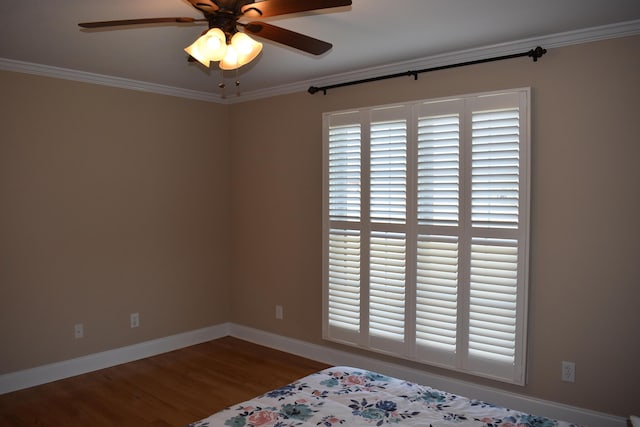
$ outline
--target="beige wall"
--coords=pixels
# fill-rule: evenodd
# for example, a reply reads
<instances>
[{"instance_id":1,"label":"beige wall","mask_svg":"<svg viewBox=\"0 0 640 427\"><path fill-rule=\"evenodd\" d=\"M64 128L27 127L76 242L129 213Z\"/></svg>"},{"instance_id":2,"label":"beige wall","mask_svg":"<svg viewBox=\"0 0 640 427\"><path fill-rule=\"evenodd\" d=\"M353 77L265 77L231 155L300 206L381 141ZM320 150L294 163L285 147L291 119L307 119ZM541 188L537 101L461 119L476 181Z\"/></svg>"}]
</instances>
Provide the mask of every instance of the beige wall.
<instances>
[{"instance_id":1,"label":"beige wall","mask_svg":"<svg viewBox=\"0 0 640 427\"><path fill-rule=\"evenodd\" d=\"M208 103L8 72L0 72L0 374L41 365L204 327L229 320L229 162L226 107ZM129 313L140 312L141 328L129 329ZM73 339L73 324L84 322L85 339Z\"/></svg>"},{"instance_id":2,"label":"beige wall","mask_svg":"<svg viewBox=\"0 0 640 427\"><path fill-rule=\"evenodd\" d=\"M321 337L321 113L353 107L529 86L533 95L533 159L532 242L528 385L522 389L423 366L419 368L542 398L623 416L640 410L635 384L640 384L638 329L640 325L640 248L640 182L638 122L640 90L640 36L550 50L538 63L521 59L424 74L417 80L402 78L330 91L327 95L301 93L227 106L0 71L0 374L230 321L326 346ZM560 382L560 361L573 360L577 365L576 384ZM142 326L133 330L128 327L128 314L140 311ZM86 338L73 340L73 323L85 323ZM284 321L274 320L274 305L284 305Z\"/></svg>"},{"instance_id":3,"label":"beige wall","mask_svg":"<svg viewBox=\"0 0 640 427\"><path fill-rule=\"evenodd\" d=\"M640 263L640 136L640 37L635 37L553 49L537 63L525 58L424 74L416 81L408 77L332 90L327 95L300 93L231 106L232 209L234 218L232 312L233 322L316 343L321 343L321 118L323 112L362 106L519 87L532 87L533 104L532 232L528 385L524 388L485 381L480 382L533 396L623 416L640 410L637 387L640 382ZM577 378L574 384L560 382L561 360L576 361ZM284 305L284 321L274 320L274 305ZM473 381L472 376L452 375ZM448 372L424 367L439 374Z\"/></svg>"}]
</instances>

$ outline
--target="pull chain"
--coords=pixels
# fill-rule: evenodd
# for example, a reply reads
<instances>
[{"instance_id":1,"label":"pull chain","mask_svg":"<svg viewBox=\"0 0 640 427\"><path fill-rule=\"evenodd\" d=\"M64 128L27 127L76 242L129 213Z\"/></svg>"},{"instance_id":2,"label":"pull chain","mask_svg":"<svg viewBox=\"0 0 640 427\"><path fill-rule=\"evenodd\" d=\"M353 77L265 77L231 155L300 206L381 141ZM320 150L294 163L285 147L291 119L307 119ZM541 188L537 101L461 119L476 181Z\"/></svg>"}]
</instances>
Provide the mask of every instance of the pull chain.
<instances>
[{"instance_id":1,"label":"pull chain","mask_svg":"<svg viewBox=\"0 0 640 427\"><path fill-rule=\"evenodd\" d=\"M225 87L226 89L226 85L224 82L224 72L221 68L220 70L220 82L218 85L219 88L222 89L222 98L226 98L226 92Z\"/></svg>"},{"instance_id":2,"label":"pull chain","mask_svg":"<svg viewBox=\"0 0 640 427\"><path fill-rule=\"evenodd\" d=\"M239 73L238 68L235 69L236 77L235 83L236 89L236 96L238 96L240 95L240 91L239 86L240 86Z\"/></svg>"}]
</instances>

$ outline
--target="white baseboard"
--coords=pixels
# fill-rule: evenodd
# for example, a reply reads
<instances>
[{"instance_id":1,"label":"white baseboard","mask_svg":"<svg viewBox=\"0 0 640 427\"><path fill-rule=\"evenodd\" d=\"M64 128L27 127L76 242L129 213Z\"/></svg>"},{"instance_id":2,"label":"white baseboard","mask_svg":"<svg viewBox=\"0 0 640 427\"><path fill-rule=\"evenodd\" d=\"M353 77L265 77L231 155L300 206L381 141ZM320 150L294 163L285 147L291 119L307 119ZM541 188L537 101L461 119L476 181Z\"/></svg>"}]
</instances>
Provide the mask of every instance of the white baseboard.
<instances>
[{"instance_id":1,"label":"white baseboard","mask_svg":"<svg viewBox=\"0 0 640 427\"><path fill-rule=\"evenodd\" d=\"M517 394L495 388L472 383L426 372L397 364L390 363L340 350L310 343L235 324L230 324L230 335L244 340L333 365L354 366L419 383L460 395L474 398L502 406L529 413L570 422L589 427L626 427L626 422L624 418L589 410Z\"/></svg>"},{"instance_id":2,"label":"white baseboard","mask_svg":"<svg viewBox=\"0 0 640 427\"><path fill-rule=\"evenodd\" d=\"M21 371L0 375L0 394L6 393L70 377L175 350L230 335L248 341L332 365L356 366L429 386L464 396L468 396L503 406L522 411L591 427L626 427L626 422L624 418L530 397L422 371L398 364L390 363L311 343L231 323L225 323L201 329L64 361Z\"/></svg>"},{"instance_id":3,"label":"white baseboard","mask_svg":"<svg viewBox=\"0 0 640 427\"><path fill-rule=\"evenodd\" d=\"M164 353L219 338L229 335L230 324L226 323L153 340L64 361L6 374L0 375L0 394L11 392L86 373Z\"/></svg>"}]
</instances>

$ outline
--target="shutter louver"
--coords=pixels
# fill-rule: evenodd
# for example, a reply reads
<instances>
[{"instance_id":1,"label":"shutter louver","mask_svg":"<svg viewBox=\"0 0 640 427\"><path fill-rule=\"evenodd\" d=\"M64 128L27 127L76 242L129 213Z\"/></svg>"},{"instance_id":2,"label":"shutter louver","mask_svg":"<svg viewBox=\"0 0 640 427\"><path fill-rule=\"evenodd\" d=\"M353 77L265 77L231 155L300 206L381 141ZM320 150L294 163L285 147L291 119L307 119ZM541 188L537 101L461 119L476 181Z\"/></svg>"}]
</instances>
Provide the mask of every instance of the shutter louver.
<instances>
[{"instance_id":1,"label":"shutter louver","mask_svg":"<svg viewBox=\"0 0 640 427\"><path fill-rule=\"evenodd\" d=\"M456 114L447 116L420 118L418 122L418 223L428 225L458 225L459 195L459 116Z\"/></svg>"},{"instance_id":2,"label":"shutter louver","mask_svg":"<svg viewBox=\"0 0 640 427\"><path fill-rule=\"evenodd\" d=\"M361 136L360 125L348 125L346 126L332 127L329 132L329 214L331 220L359 220L361 203Z\"/></svg>"},{"instance_id":3,"label":"shutter louver","mask_svg":"<svg viewBox=\"0 0 640 427\"><path fill-rule=\"evenodd\" d=\"M472 223L474 227L499 228L507 228L514 229L518 227L519 193L519 109L508 109L504 110L477 112L473 114L472 133Z\"/></svg>"},{"instance_id":4,"label":"shutter louver","mask_svg":"<svg viewBox=\"0 0 640 427\"><path fill-rule=\"evenodd\" d=\"M370 161L371 178L370 187L370 214L372 222L385 222L404 223L406 219L406 196L407 152L406 147L407 129L405 120L379 122L371 124Z\"/></svg>"},{"instance_id":5,"label":"shutter louver","mask_svg":"<svg viewBox=\"0 0 640 427\"><path fill-rule=\"evenodd\" d=\"M398 233L372 232L370 243L370 257L369 322L370 334L400 342L404 341L405 300L406 240L404 235Z\"/></svg>"},{"instance_id":6,"label":"shutter louver","mask_svg":"<svg viewBox=\"0 0 640 427\"><path fill-rule=\"evenodd\" d=\"M458 245L456 237L440 236L419 236L417 246L416 320L416 341L419 346L431 347L450 352L456 352L457 311L458 261Z\"/></svg>"},{"instance_id":7,"label":"shutter louver","mask_svg":"<svg viewBox=\"0 0 640 427\"><path fill-rule=\"evenodd\" d=\"M348 230L334 230L330 231L329 240L329 311L328 316L330 325L356 331L360 329L360 235L358 231Z\"/></svg>"},{"instance_id":8,"label":"shutter louver","mask_svg":"<svg viewBox=\"0 0 640 427\"><path fill-rule=\"evenodd\" d=\"M516 331L517 268L518 264L517 241L511 240L483 239L473 239L471 254L470 313L469 324L469 353L474 356L507 363L513 363L515 355Z\"/></svg>"}]
</instances>

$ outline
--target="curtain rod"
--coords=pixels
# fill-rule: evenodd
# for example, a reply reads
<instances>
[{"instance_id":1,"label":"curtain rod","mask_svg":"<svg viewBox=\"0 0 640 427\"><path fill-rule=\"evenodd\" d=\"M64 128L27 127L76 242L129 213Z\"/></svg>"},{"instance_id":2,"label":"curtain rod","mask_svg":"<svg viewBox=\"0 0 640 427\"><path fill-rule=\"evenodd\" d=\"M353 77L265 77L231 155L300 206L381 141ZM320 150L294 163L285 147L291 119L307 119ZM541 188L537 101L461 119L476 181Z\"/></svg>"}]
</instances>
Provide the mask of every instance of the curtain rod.
<instances>
[{"instance_id":1,"label":"curtain rod","mask_svg":"<svg viewBox=\"0 0 640 427\"><path fill-rule=\"evenodd\" d=\"M537 47L526 52L519 53L495 57L447 65L418 70L398 73L364 79L342 83L319 87L313 86L309 87L308 92L311 94L322 91L325 96L328 90L348 86L388 79L406 76L413 76L416 81L418 78L418 74L434 71L477 64L528 56L533 58L534 63L548 51L537 45Z\"/></svg>"}]
</instances>

